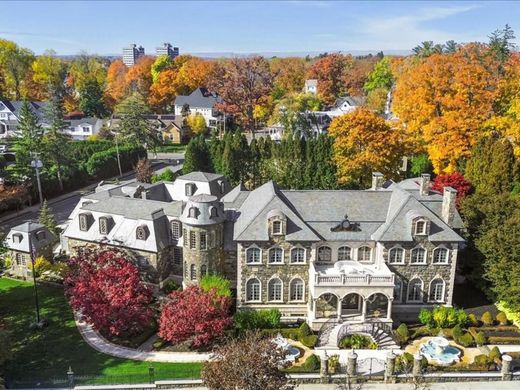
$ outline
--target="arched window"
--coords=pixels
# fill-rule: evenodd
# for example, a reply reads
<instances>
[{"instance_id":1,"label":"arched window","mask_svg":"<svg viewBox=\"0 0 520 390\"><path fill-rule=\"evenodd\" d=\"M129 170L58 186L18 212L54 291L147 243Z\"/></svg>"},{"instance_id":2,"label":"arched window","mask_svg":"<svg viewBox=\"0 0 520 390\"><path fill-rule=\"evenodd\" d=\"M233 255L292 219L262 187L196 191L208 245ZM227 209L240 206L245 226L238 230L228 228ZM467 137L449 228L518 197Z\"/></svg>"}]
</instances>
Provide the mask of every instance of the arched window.
<instances>
[{"instance_id":1,"label":"arched window","mask_svg":"<svg viewBox=\"0 0 520 390\"><path fill-rule=\"evenodd\" d=\"M109 222L107 217L100 217L99 220L99 233L104 235L108 234L109 230Z\"/></svg>"},{"instance_id":2,"label":"arched window","mask_svg":"<svg viewBox=\"0 0 520 390\"><path fill-rule=\"evenodd\" d=\"M290 300L293 301L303 301L304 299L304 283L302 279L296 278L298 279L293 279L290 284Z\"/></svg>"},{"instance_id":3,"label":"arched window","mask_svg":"<svg viewBox=\"0 0 520 390\"><path fill-rule=\"evenodd\" d=\"M426 230L427 224L425 220L419 219L421 220L417 220L415 224L415 234L418 235L422 235L426 234Z\"/></svg>"},{"instance_id":4,"label":"arched window","mask_svg":"<svg viewBox=\"0 0 520 390\"><path fill-rule=\"evenodd\" d=\"M358 249L358 261L363 262L369 262L371 259L371 248L367 246L363 246L359 248Z\"/></svg>"},{"instance_id":5,"label":"arched window","mask_svg":"<svg viewBox=\"0 0 520 390\"><path fill-rule=\"evenodd\" d=\"M272 226L272 234L277 235L282 234L282 222L280 221L273 221Z\"/></svg>"},{"instance_id":6,"label":"arched window","mask_svg":"<svg viewBox=\"0 0 520 390\"><path fill-rule=\"evenodd\" d=\"M405 249L396 247L389 250L389 263L392 264L399 264L404 262L404 250Z\"/></svg>"},{"instance_id":7,"label":"arched window","mask_svg":"<svg viewBox=\"0 0 520 390\"><path fill-rule=\"evenodd\" d=\"M210 208L210 218L217 218L218 216L218 211L217 207L213 206L211 207Z\"/></svg>"},{"instance_id":8,"label":"arched window","mask_svg":"<svg viewBox=\"0 0 520 390\"><path fill-rule=\"evenodd\" d=\"M246 260L248 264L262 263L261 262L261 252L259 248L253 247L252 248L248 248L246 251Z\"/></svg>"},{"instance_id":9,"label":"arched window","mask_svg":"<svg viewBox=\"0 0 520 390\"><path fill-rule=\"evenodd\" d=\"M194 195L195 191L196 188L194 183L187 183L185 186L185 194L186 196L190 196Z\"/></svg>"},{"instance_id":10,"label":"arched window","mask_svg":"<svg viewBox=\"0 0 520 390\"><path fill-rule=\"evenodd\" d=\"M318 258L316 259L320 262L330 262L332 259L332 255L331 257L332 252L331 248L326 246L321 246L323 247L319 247L317 252Z\"/></svg>"},{"instance_id":11,"label":"arched window","mask_svg":"<svg viewBox=\"0 0 520 390\"><path fill-rule=\"evenodd\" d=\"M79 215L79 227L80 231L88 231L90 227L90 214L84 213L80 214Z\"/></svg>"},{"instance_id":12,"label":"arched window","mask_svg":"<svg viewBox=\"0 0 520 390\"><path fill-rule=\"evenodd\" d=\"M195 207L190 207L188 211L188 217L197 219L198 209Z\"/></svg>"},{"instance_id":13,"label":"arched window","mask_svg":"<svg viewBox=\"0 0 520 390\"><path fill-rule=\"evenodd\" d=\"M448 262L448 249L444 248L440 247L442 248L436 248L433 253L433 263L436 264L447 264Z\"/></svg>"},{"instance_id":14,"label":"arched window","mask_svg":"<svg viewBox=\"0 0 520 390\"><path fill-rule=\"evenodd\" d=\"M277 278L274 278L269 281L268 286L268 297L269 301L282 301L282 284L281 280Z\"/></svg>"},{"instance_id":15,"label":"arched window","mask_svg":"<svg viewBox=\"0 0 520 390\"><path fill-rule=\"evenodd\" d=\"M269 263L279 263L279 264L283 263L283 250L280 248L271 248L269 251Z\"/></svg>"},{"instance_id":16,"label":"arched window","mask_svg":"<svg viewBox=\"0 0 520 390\"><path fill-rule=\"evenodd\" d=\"M421 280L419 279L412 279L409 283L408 287L408 291L407 300L410 302L421 302L422 300L422 293L423 285Z\"/></svg>"},{"instance_id":17,"label":"arched window","mask_svg":"<svg viewBox=\"0 0 520 390\"><path fill-rule=\"evenodd\" d=\"M190 279L193 281L197 279L196 271L196 267L193 263L190 267Z\"/></svg>"},{"instance_id":18,"label":"arched window","mask_svg":"<svg viewBox=\"0 0 520 390\"><path fill-rule=\"evenodd\" d=\"M429 298L430 301L439 302L444 302L444 296L445 284L443 280L439 278L437 278L432 281L430 285Z\"/></svg>"},{"instance_id":19,"label":"arched window","mask_svg":"<svg viewBox=\"0 0 520 390\"><path fill-rule=\"evenodd\" d=\"M412 250L411 257L411 264L425 264L426 262L426 250L423 248L415 248Z\"/></svg>"},{"instance_id":20,"label":"arched window","mask_svg":"<svg viewBox=\"0 0 520 390\"><path fill-rule=\"evenodd\" d=\"M182 228L182 223L179 221L174 221L176 220L170 222L172 223L170 225L171 229L171 233L172 239L177 240L179 239L181 230Z\"/></svg>"},{"instance_id":21,"label":"arched window","mask_svg":"<svg viewBox=\"0 0 520 390\"><path fill-rule=\"evenodd\" d=\"M255 278L251 278L246 284L246 300L249 301L260 301L261 294L261 290L260 281Z\"/></svg>"},{"instance_id":22,"label":"arched window","mask_svg":"<svg viewBox=\"0 0 520 390\"><path fill-rule=\"evenodd\" d=\"M293 248L291 251L291 263L305 263L305 249L303 248Z\"/></svg>"},{"instance_id":23,"label":"arched window","mask_svg":"<svg viewBox=\"0 0 520 390\"><path fill-rule=\"evenodd\" d=\"M343 246L338 249L338 261L341 261L352 260L351 255L351 248L347 246Z\"/></svg>"},{"instance_id":24,"label":"arched window","mask_svg":"<svg viewBox=\"0 0 520 390\"><path fill-rule=\"evenodd\" d=\"M202 277L206 275L207 275L207 267L206 265L202 265L201 268L200 276Z\"/></svg>"},{"instance_id":25,"label":"arched window","mask_svg":"<svg viewBox=\"0 0 520 390\"><path fill-rule=\"evenodd\" d=\"M403 284L402 279L396 276L395 279L395 283L393 293L394 300L401 303L402 297Z\"/></svg>"}]
</instances>

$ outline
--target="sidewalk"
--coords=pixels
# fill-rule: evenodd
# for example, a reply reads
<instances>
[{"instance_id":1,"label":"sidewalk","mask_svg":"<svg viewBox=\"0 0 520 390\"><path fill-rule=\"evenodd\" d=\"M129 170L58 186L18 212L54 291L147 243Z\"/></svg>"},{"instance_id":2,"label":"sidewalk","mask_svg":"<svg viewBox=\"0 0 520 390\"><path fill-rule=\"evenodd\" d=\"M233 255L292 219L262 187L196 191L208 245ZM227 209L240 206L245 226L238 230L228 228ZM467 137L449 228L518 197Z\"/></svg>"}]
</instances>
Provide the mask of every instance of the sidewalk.
<instances>
[{"instance_id":1,"label":"sidewalk","mask_svg":"<svg viewBox=\"0 0 520 390\"><path fill-rule=\"evenodd\" d=\"M103 337L89 325L82 321L75 315L75 321L79 331L86 342L93 348L100 352L119 358L143 361L171 363L202 362L209 360L212 355L208 353L186 352L179 352L143 351L119 346L108 341Z\"/></svg>"}]
</instances>

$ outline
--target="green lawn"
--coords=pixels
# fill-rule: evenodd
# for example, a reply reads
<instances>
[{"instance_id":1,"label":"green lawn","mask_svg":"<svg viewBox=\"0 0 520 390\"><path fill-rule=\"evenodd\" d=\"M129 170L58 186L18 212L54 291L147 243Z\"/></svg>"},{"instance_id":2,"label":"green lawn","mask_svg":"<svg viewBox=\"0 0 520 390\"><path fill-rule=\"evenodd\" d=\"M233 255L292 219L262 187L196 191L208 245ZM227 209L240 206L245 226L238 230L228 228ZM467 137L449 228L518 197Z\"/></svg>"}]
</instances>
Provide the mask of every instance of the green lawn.
<instances>
[{"instance_id":1,"label":"green lawn","mask_svg":"<svg viewBox=\"0 0 520 390\"><path fill-rule=\"evenodd\" d=\"M71 309L65 299L62 288L44 285L38 285L40 299L41 313L49 319L50 325L42 330L30 330L29 326L35 319L33 287L32 283L0 278L0 325L10 330L13 343L12 358L5 366L5 377L12 387L42 387L52 385L63 385L63 381L70 366L76 375L78 383L134 383L147 382L149 378L149 367L154 366L154 379L196 378L200 376L201 363L151 363L115 358L95 351L82 338L75 325Z\"/></svg>"}]
</instances>

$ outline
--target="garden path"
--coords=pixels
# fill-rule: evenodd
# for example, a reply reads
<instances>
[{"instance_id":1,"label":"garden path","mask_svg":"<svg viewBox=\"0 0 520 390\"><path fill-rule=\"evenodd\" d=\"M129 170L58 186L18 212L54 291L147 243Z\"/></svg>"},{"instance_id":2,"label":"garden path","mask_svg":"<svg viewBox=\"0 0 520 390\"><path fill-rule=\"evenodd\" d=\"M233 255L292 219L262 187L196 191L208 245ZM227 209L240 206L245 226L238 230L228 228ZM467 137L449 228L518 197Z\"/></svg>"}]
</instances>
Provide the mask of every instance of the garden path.
<instances>
[{"instance_id":1,"label":"garden path","mask_svg":"<svg viewBox=\"0 0 520 390\"><path fill-rule=\"evenodd\" d=\"M119 358L146 361L169 363L194 362L203 362L209 360L213 354L206 353L186 352L142 351L120 346L112 343L108 341L89 325L75 316L76 324L80 333L86 342L93 348L100 352Z\"/></svg>"}]
</instances>

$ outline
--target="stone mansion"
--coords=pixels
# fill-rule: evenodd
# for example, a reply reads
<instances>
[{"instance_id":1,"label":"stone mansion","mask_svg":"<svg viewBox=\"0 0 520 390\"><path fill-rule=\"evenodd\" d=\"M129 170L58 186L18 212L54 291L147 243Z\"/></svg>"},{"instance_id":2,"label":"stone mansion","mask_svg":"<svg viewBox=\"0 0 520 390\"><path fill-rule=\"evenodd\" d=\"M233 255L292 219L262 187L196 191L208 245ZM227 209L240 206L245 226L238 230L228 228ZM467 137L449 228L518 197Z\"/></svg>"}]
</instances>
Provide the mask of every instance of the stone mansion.
<instances>
[{"instance_id":1,"label":"stone mansion","mask_svg":"<svg viewBox=\"0 0 520 390\"><path fill-rule=\"evenodd\" d=\"M195 172L177 178L174 182L106 184L99 185L95 193L83 196L70 216L70 221L62 236L62 246L72 254L85 245L102 245L124 249L138 265L149 282L157 286L170 278L186 286L196 282L205 274L218 273L228 278L236 292L237 309L279 308L285 321L306 320L315 330L331 319L355 323L374 321L389 323L415 317L421 308L439 304L451 305L458 250L465 243L457 232L462 228L462 221L455 207L456 191L448 186L441 194L430 189L430 176L425 174L420 177L399 182L385 181L380 173L373 173L372 187L367 190L283 190L270 181L250 192L240 185L232 189L223 175Z\"/></svg>"}]
</instances>

